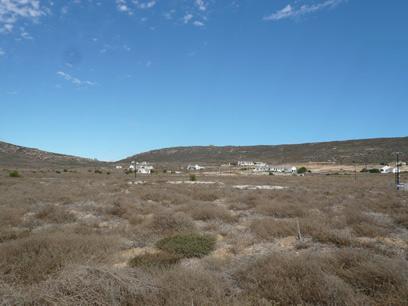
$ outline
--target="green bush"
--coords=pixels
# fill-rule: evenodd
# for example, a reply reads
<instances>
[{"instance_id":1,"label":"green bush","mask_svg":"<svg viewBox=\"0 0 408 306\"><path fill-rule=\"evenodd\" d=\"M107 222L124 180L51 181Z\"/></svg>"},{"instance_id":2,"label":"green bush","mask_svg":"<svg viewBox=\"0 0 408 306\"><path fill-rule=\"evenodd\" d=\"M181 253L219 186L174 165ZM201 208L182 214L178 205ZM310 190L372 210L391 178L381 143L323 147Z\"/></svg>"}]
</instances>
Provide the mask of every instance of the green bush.
<instances>
[{"instance_id":1,"label":"green bush","mask_svg":"<svg viewBox=\"0 0 408 306\"><path fill-rule=\"evenodd\" d=\"M10 177L21 177L21 176L17 170L13 170L15 171L11 171L9 174Z\"/></svg>"},{"instance_id":2,"label":"green bush","mask_svg":"<svg viewBox=\"0 0 408 306\"><path fill-rule=\"evenodd\" d=\"M368 172L371 173L380 173L382 172L378 169L374 168L375 169L369 169Z\"/></svg>"},{"instance_id":3,"label":"green bush","mask_svg":"<svg viewBox=\"0 0 408 306\"><path fill-rule=\"evenodd\" d=\"M209 235L189 234L185 235L177 235L159 240L156 244L158 248L168 253L178 255L185 258L200 257L207 255L214 250L215 244L215 238Z\"/></svg>"},{"instance_id":4,"label":"green bush","mask_svg":"<svg viewBox=\"0 0 408 306\"><path fill-rule=\"evenodd\" d=\"M170 266L178 263L182 257L176 254L172 254L165 252L160 252L156 253L149 253L137 256L133 258L129 261L129 266L134 267L170 267Z\"/></svg>"},{"instance_id":5,"label":"green bush","mask_svg":"<svg viewBox=\"0 0 408 306\"><path fill-rule=\"evenodd\" d=\"M97 169L97 170L94 171L94 173L98 174L102 174L103 172L102 171Z\"/></svg>"},{"instance_id":6,"label":"green bush","mask_svg":"<svg viewBox=\"0 0 408 306\"><path fill-rule=\"evenodd\" d=\"M63 169L64 174L65 173L69 171L67 169Z\"/></svg>"},{"instance_id":7,"label":"green bush","mask_svg":"<svg viewBox=\"0 0 408 306\"><path fill-rule=\"evenodd\" d=\"M303 174L309 171L307 169L306 167L300 167L297 171L298 174Z\"/></svg>"},{"instance_id":8,"label":"green bush","mask_svg":"<svg viewBox=\"0 0 408 306\"><path fill-rule=\"evenodd\" d=\"M189 178L191 182L192 181L196 181L197 179L196 175L194 174L190 174Z\"/></svg>"}]
</instances>

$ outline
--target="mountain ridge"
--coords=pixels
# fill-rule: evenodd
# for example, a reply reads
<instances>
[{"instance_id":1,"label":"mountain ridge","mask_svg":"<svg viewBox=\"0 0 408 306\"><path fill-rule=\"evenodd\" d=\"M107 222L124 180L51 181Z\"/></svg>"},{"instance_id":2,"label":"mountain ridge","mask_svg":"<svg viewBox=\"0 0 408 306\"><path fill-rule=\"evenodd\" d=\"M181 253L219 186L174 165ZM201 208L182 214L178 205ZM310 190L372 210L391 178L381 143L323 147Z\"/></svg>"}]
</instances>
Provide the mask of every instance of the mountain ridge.
<instances>
[{"instance_id":1,"label":"mountain ridge","mask_svg":"<svg viewBox=\"0 0 408 306\"><path fill-rule=\"evenodd\" d=\"M31 148L0 141L0 166L5 167L25 167L29 168L52 167L64 167L62 166L70 167L93 166L104 164L104 162L97 161L92 159L58 153L49 152L35 148Z\"/></svg>"},{"instance_id":2,"label":"mountain ridge","mask_svg":"<svg viewBox=\"0 0 408 306\"><path fill-rule=\"evenodd\" d=\"M288 163L321 162L329 162L349 164L354 162L359 163L373 163L390 162L394 160L393 152L399 151L408 153L408 137L396 137L392 138L382 138L360 139L294 144L239 146L182 146L159 149L141 153L131 156L119 161L121 163L129 162L134 160L158 163L187 163L191 162L211 164L217 164L227 162L250 159L256 161L261 161L278 164Z\"/></svg>"},{"instance_id":3,"label":"mountain ridge","mask_svg":"<svg viewBox=\"0 0 408 306\"><path fill-rule=\"evenodd\" d=\"M341 164L362 163L387 163L395 160L393 153L397 151L405 153L402 158L408 160L408 137L395 137L393 138L378 138L293 144L273 145L233 146L181 146L158 149L140 153L115 162L106 162L75 156L49 152L34 148L29 148L0 141L0 167L25 167L29 168L48 167L61 167L104 166L127 163L134 161L144 161L161 164L184 164L188 163L217 164L247 160L268 162L274 164L318 162L327 162Z\"/></svg>"}]
</instances>

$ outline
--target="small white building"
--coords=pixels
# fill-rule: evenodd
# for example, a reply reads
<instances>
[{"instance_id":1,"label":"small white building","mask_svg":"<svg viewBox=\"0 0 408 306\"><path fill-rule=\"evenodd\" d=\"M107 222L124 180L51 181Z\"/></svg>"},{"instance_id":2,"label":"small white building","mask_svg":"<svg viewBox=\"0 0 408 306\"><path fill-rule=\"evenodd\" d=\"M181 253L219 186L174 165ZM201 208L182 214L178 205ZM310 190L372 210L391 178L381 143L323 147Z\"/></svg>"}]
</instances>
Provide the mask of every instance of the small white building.
<instances>
[{"instance_id":1,"label":"small white building","mask_svg":"<svg viewBox=\"0 0 408 306\"><path fill-rule=\"evenodd\" d=\"M397 168L393 168L392 171L392 173L396 174L397 173L401 173L401 169Z\"/></svg>"},{"instance_id":2,"label":"small white building","mask_svg":"<svg viewBox=\"0 0 408 306\"><path fill-rule=\"evenodd\" d=\"M154 170L154 167L150 164L146 162L141 162L141 163L133 161L132 160L131 164L128 169L133 172L136 171L137 173L144 174L151 174L152 170Z\"/></svg>"},{"instance_id":3,"label":"small white building","mask_svg":"<svg viewBox=\"0 0 408 306\"><path fill-rule=\"evenodd\" d=\"M253 171L256 172L269 172L270 170L270 166L266 164L259 164L261 165L256 165Z\"/></svg>"},{"instance_id":4,"label":"small white building","mask_svg":"<svg viewBox=\"0 0 408 306\"><path fill-rule=\"evenodd\" d=\"M293 166L289 169L290 173L294 174L297 173L297 167Z\"/></svg>"},{"instance_id":5,"label":"small white building","mask_svg":"<svg viewBox=\"0 0 408 306\"><path fill-rule=\"evenodd\" d=\"M385 166L381 168L380 171L382 174L392 173L393 172L393 168L389 166Z\"/></svg>"},{"instance_id":6,"label":"small white building","mask_svg":"<svg viewBox=\"0 0 408 306\"><path fill-rule=\"evenodd\" d=\"M251 167L255 166L255 163L252 161L238 161L238 166L243 167Z\"/></svg>"},{"instance_id":7,"label":"small white building","mask_svg":"<svg viewBox=\"0 0 408 306\"><path fill-rule=\"evenodd\" d=\"M191 165L191 164L187 166L187 170L192 171L196 171L203 170L206 168L202 166L197 165L199 164Z\"/></svg>"},{"instance_id":8,"label":"small white building","mask_svg":"<svg viewBox=\"0 0 408 306\"><path fill-rule=\"evenodd\" d=\"M118 169L122 169L122 166L120 165L118 165L114 168Z\"/></svg>"}]
</instances>

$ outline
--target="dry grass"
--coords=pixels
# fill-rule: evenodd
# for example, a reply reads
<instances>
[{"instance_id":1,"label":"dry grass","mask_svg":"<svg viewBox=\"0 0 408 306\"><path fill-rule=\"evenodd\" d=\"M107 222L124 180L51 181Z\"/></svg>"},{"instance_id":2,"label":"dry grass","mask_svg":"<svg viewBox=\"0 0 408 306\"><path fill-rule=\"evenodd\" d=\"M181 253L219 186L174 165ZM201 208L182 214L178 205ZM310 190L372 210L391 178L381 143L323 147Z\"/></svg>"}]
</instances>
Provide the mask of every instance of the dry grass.
<instances>
[{"instance_id":1,"label":"dry grass","mask_svg":"<svg viewBox=\"0 0 408 306\"><path fill-rule=\"evenodd\" d=\"M247 295L251 296L253 300L257 300L264 299L273 305L360 305L367 301L364 297L355 293L352 287L336 276L326 274L322 266L318 257L312 256L296 256L289 254L275 253L254 263L245 269L236 274L236 278L240 285Z\"/></svg>"},{"instance_id":2,"label":"dry grass","mask_svg":"<svg viewBox=\"0 0 408 306\"><path fill-rule=\"evenodd\" d=\"M195 226L192 220L189 216L182 212L173 213L169 211L164 211L156 213L158 214L153 215L152 219L147 223L146 227L153 232L158 233L162 235L170 235L176 233L190 232L195 230Z\"/></svg>"},{"instance_id":3,"label":"dry grass","mask_svg":"<svg viewBox=\"0 0 408 306\"><path fill-rule=\"evenodd\" d=\"M218 206L214 204L202 203L198 203L195 205L191 207L193 208L188 208L188 211L191 215L193 219L198 220L206 221L213 220L220 220L229 223L237 221L237 219L230 211L223 207Z\"/></svg>"},{"instance_id":4,"label":"dry grass","mask_svg":"<svg viewBox=\"0 0 408 306\"><path fill-rule=\"evenodd\" d=\"M361 175L357 185L351 175L290 177L268 176L209 177L200 176L199 181L222 181L217 185L193 184L168 184L169 180L183 180L187 178L159 174L136 179L145 180L144 184L129 184L133 177L114 171L110 175L95 174L93 169L78 169L74 172L55 173L55 169L43 169L35 172L19 169L22 176L17 179L10 178L7 171L0 172L0 304L56 305L276 305L406 305L408 288L408 230L408 193L393 191L389 176L375 175ZM161 250L161 241L168 241L168 237L185 237L193 233L212 237L210 249L193 257ZM288 187L283 190L236 190L233 185L275 185ZM296 241L297 227L297 219L305 241ZM183 248L198 245L181 239ZM174 246L180 250L178 241Z\"/></svg>"},{"instance_id":5,"label":"dry grass","mask_svg":"<svg viewBox=\"0 0 408 306\"><path fill-rule=\"evenodd\" d=\"M36 218L37 218L48 223L60 223L58 224L75 222L76 221L76 217L71 213L62 207L50 204L40 209L40 211L36 213Z\"/></svg>"},{"instance_id":6,"label":"dry grass","mask_svg":"<svg viewBox=\"0 0 408 306\"><path fill-rule=\"evenodd\" d=\"M97 235L88 235L90 236L62 233L34 235L28 237L0 244L0 273L3 281L12 284L27 284L36 283L46 279L50 275L58 272L66 265L75 263L102 262L108 259L110 254L117 248L117 243L114 238Z\"/></svg>"},{"instance_id":7,"label":"dry grass","mask_svg":"<svg viewBox=\"0 0 408 306\"><path fill-rule=\"evenodd\" d=\"M290 236L296 236L297 232L297 226L295 220L279 220L271 218L267 218L259 220L254 220L251 225L251 229L258 238L265 240L272 240L275 238L280 238Z\"/></svg>"}]
</instances>

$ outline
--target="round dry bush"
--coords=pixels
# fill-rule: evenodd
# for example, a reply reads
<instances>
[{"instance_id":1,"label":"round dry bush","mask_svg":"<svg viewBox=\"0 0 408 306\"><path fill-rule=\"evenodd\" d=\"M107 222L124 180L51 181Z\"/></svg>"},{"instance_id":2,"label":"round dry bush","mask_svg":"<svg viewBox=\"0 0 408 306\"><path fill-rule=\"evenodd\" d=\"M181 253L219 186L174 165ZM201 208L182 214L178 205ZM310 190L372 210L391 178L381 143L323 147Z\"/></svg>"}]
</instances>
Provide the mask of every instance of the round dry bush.
<instances>
[{"instance_id":1,"label":"round dry bush","mask_svg":"<svg viewBox=\"0 0 408 306\"><path fill-rule=\"evenodd\" d=\"M328 260L327 264L331 272L353 286L355 290L364 294L372 299L373 304L382 305L405 305L408 300L408 266L407 262L398 257L387 257L379 255L363 249L346 248L339 250Z\"/></svg>"},{"instance_id":2,"label":"round dry bush","mask_svg":"<svg viewBox=\"0 0 408 306\"><path fill-rule=\"evenodd\" d=\"M257 261L246 268L238 272L234 277L242 289L244 295L250 296L255 300L266 300L272 305L363 305L366 300L363 296L356 294L352 288L341 279L333 275L325 273L318 257L310 256L296 256L292 254L274 253L267 257Z\"/></svg>"},{"instance_id":3,"label":"round dry bush","mask_svg":"<svg viewBox=\"0 0 408 306\"><path fill-rule=\"evenodd\" d=\"M233 290L234 286L229 278L221 273L200 269L190 269L178 266L169 270L156 272L156 279L159 290L155 294L156 305L181 305L185 306L198 305L230 305L239 306L252 304L244 297L239 295ZM263 305L258 303L252 305Z\"/></svg>"},{"instance_id":4,"label":"round dry bush","mask_svg":"<svg viewBox=\"0 0 408 306\"><path fill-rule=\"evenodd\" d=\"M187 258L196 257L202 257L210 253L214 250L216 239L210 235L190 234L185 235L178 235L161 239L155 244L158 248L164 251L174 254Z\"/></svg>"},{"instance_id":5,"label":"round dry bush","mask_svg":"<svg viewBox=\"0 0 408 306\"><path fill-rule=\"evenodd\" d=\"M68 211L63 207L58 206L49 204L51 205L44 206L39 212L36 213L36 218L44 221L50 223L62 224L65 223L71 223L76 221L76 219L75 215Z\"/></svg>"},{"instance_id":6,"label":"round dry bush","mask_svg":"<svg viewBox=\"0 0 408 306\"><path fill-rule=\"evenodd\" d=\"M186 232L190 232L196 228L193 221L189 216L184 213L180 212L177 213L173 213L169 211L165 211L160 213L155 214L150 222L146 225L147 229L159 234L164 234L168 235L170 234Z\"/></svg>"},{"instance_id":7,"label":"round dry bush","mask_svg":"<svg viewBox=\"0 0 408 306\"><path fill-rule=\"evenodd\" d=\"M271 218L265 218L267 219L255 220L253 221L250 227L252 232L259 238L265 240L272 240L275 238L281 238L289 236L295 236L297 233L297 228L295 220L279 220Z\"/></svg>"},{"instance_id":8,"label":"round dry bush","mask_svg":"<svg viewBox=\"0 0 408 306\"><path fill-rule=\"evenodd\" d=\"M110 268L91 266L73 266L66 269L56 278L50 279L40 285L32 292L30 297L26 297L26 304L41 305L142 305L157 305L152 298L152 292L156 291L156 286L150 276L140 271L132 269L122 269L118 270Z\"/></svg>"},{"instance_id":9,"label":"round dry bush","mask_svg":"<svg viewBox=\"0 0 408 306\"><path fill-rule=\"evenodd\" d=\"M50 275L58 272L65 266L69 264L93 262L102 262L107 261L114 251L118 250L118 239L99 235L81 235L69 233L54 233L50 234L40 234L0 244L0 278L9 283L31 284L45 280Z\"/></svg>"},{"instance_id":10,"label":"round dry bush","mask_svg":"<svg viewBox=\"0 0 408 306\"><path fill-rule=\"evenodd\" d=\"M189 209L189 213L190 213L193 219L198 220L206 221L213 220L221 220L225 222L229 223L237 221L237 217L233 215L226 209L213 204L205 203L198 203Z\"/></svg>"}]
</instances>

